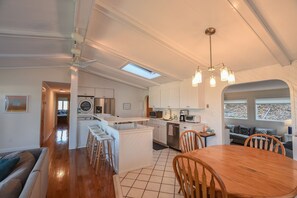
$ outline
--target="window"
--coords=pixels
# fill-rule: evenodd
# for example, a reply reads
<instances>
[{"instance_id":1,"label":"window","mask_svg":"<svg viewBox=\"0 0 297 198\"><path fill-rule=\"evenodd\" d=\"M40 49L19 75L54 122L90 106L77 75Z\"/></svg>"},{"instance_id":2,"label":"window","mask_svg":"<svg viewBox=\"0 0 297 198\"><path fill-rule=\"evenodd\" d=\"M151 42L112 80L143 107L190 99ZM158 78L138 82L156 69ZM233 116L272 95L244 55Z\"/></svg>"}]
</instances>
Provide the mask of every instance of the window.
<instances>
[{"instance_id":1,"label":"window","mask_svg":"<svg viewBox=\"0 0 297 198\"><path fill-rule=\"evenodd\" d=\"M143 77L147 79L153 79L158 77L161 76L161 75L145 68L129 63L130 64L128 64L123 67L122 66L122 70L126 71L139 76Z\"/></svg>"},{"instance_id":2,"label":"window","mask_svg":"<svg viewBox=\"0 0 297 198\"><path fill-rule=\"evenodd\" d=\"M58 110L68 110L68 101L58 101Z\"/></svg>"},{"instance_id":3,"label":"window","mask_svg":"<svg viewBox=\"0 0 297 198\"><path fill-rule=\"evenodd\" d=\"M241 100L225 100L224 103L224 116L225 118L238 119L246 119L248 118L247 109L247 100L243 100L245 99Z\"/></svg>"},{"instance_id":4,"label":"window","mask_svg":"<svg viewBox=\"0 0 297 198\"><path fill-rule=\"evenodd\" d=\"M291 111L290 98L263 98L261 99L256 99L256 120L275 121L284 121L290 119L291 119Z\"/></svg>"}]
</instances>

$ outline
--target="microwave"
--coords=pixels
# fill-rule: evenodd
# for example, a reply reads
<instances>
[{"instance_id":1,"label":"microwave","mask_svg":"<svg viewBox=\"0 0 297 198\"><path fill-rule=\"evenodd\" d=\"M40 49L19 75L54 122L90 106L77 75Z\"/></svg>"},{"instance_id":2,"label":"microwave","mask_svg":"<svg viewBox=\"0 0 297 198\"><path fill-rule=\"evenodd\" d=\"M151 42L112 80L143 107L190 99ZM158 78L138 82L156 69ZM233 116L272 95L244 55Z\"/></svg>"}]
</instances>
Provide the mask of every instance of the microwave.
<instances>
[{"instance_id":1,"label":"microwave","mask_svg":"<svg viewBox=\"0 0 297 198\"><path fill-rule=\"evenodd\" d=\"M163 112L161 111L152 111L149 113L151 119L152 118L162 118L163 116Z\"/></svg>"},{"instance_id":2,"label":"microwave","mask_svg":"<svg viewBox=\"0 0 297 198\"><path fill-rule=\"evenodd\" d=\"M201 121L201 117L198 115L186 115L185 118L186 123L187 122L200 123Z\"/></svg>"}]
</instances>

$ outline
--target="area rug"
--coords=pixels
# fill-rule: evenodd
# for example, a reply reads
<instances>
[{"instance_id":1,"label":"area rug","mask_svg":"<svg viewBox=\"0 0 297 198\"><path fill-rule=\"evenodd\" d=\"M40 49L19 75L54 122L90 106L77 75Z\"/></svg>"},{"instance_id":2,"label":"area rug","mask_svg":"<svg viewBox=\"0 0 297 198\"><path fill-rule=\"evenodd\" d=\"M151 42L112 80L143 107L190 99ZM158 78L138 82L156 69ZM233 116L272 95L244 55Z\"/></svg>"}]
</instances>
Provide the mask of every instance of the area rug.
<instances>
[{"instance_id":1,"label":"area rug","mask_svg":"<svg viewBox=\"0 0 297 198\"><path fill-rule=\"evenodd\" d=\"M157 143L153 142L153 149L156 150L160 150L168 148L168 147L161 145Z\"/></svg>"}]
</instances>

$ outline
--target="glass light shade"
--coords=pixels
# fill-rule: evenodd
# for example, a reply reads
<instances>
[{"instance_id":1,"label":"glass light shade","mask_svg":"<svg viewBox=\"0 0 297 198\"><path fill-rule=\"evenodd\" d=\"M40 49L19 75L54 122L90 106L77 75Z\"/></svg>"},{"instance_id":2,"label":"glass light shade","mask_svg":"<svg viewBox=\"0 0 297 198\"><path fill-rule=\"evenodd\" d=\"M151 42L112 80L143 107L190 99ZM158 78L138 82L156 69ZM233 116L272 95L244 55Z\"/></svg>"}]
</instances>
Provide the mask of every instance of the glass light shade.
<instances>
[{"instance_id":1,"label":"glass light shade","mask_svg":"<svg viewBox=\"0 0 297 198\"><path fill-rule=\"evenodd\" d=\"M231 71L229 72L228 81L229 84L234 84L235 82L235 76L233 71Z\"/></svg>"},{"instance_id":2,"label":"glass light shade","mask_svg":"<svg viewBox=\"0 0 297 198\"><path fill-rule=\"evenodd\" d=\"M192 87L197 87L198 86L198 82L195 80L195 76L193 76L192 79Z\"/></svg>"},{"instance_id":3,"label":"glass light shade","mask_svg":"<svg viewBox=\"0 0 297 198\"><path fill-rule=\"evenodd\" d=\"M221 77L221 81L227 81L229 76L229 72L227 67L223 66L221 69L221 74L220 72Z\"/></svg>"},{"instance_id":4,"label":"glass light shade","mask_svg":"<svg viewBox=\"0 0 297 198\"><path fill-rule=\"evenodd\" d=\"M202 83L202 73L200 69L198 68L195 73L194 80L195 78L195 82L200 83Z\"/></svg>"},{"instance_id":5,"label":"glass light shade","mask_svg":"<svg viewBox=\"0 0 297 198\"><path fill-rule=\"evenodd\" d=\"M210 87L216 87L216 80L214 76L212 75L210 78Z\"/></svg>"}]
</instances>

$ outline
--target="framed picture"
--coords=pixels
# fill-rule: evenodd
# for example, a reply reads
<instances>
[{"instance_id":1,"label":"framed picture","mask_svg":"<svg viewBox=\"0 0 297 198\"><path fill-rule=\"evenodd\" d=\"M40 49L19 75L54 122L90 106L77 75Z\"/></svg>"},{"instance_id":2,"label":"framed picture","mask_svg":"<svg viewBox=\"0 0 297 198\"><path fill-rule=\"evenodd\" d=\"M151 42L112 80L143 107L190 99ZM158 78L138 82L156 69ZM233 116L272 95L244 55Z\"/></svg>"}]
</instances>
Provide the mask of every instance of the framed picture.
<instances>
[{"instance_id":1,"label":"framed picture","mask_svg":"<svg viewBox=\"0 0 297 198\"><path fill-rule=\"evenodd\" d=\"M5 98L5 112L27 112L28 110L28 96L12 95L6 95Z\"/></svg>"},{"instance_id":2,"label":"framed picture","mask_svg":"<svg viewBox=\"0 0 297 198\"><path fill-rule=\"evenodd\" d=\"M123 110L131 110L131 103L123 103Z\"/></svg>"}]
</instances>

